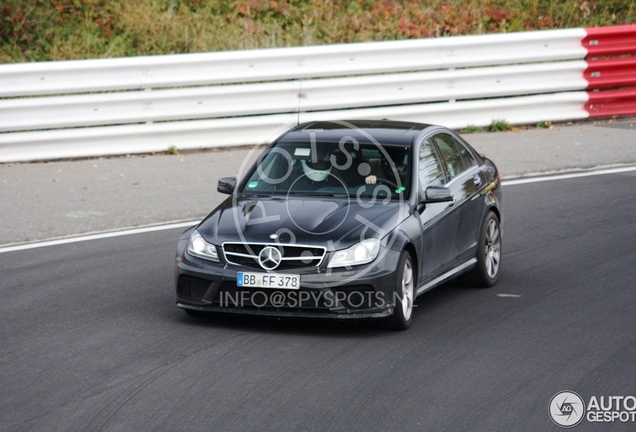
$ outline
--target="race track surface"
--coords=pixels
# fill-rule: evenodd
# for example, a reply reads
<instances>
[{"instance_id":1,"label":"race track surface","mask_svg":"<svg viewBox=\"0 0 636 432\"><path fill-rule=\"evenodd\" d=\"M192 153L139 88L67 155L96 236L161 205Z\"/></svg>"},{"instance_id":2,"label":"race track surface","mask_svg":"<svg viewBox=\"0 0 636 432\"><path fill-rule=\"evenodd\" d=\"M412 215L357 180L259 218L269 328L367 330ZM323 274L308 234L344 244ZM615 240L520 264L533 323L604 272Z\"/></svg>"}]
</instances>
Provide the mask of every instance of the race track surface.
<instances>
[{"instance_id":1,"label":"race track surface","mask_svg":"<svg viewBox=\"0 0 636 432\"><path fill-rule=\"evenodd\" d=\"M191 318L174 305L173 260L179 229L0 254L1 293L0 314L0 430L15 431L226 431L340 430L345 431L465 431L559 430L548 417L548 402L560 390L574 390L586 400L593 395L636 395L636 246L636 172L504 186L505 211L502 271L498 285L489 289L469 289L449 283L419 297L412 327L407 332L389 332L369 323L281 320L232 317ZM583 424L573 430L633 430L634 424Z\"/></svg>"}]
</instances>

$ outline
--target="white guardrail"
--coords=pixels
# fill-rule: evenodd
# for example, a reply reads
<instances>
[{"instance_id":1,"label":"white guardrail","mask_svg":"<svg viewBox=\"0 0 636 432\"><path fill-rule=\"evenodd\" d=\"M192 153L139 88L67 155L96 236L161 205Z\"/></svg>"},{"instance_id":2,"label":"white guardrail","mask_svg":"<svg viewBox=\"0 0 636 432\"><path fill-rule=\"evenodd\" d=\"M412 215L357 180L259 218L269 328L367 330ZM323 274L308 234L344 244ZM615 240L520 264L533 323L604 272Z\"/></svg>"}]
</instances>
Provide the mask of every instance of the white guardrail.
<instances>
[{"instance_id":1,"label":"white guardrail","mask_svg":"<svg viewBox=\"0 0 636 432\"><path fill-rule=\"evenodd\" d=\"M164 151L173 145L179 149L190 149L266 143L297 122L333 119L390 119L443 124L452 128L488 125L494 119L504 119L512 124L518 124L586 118L588 114L581 106L587 101L584 58L586 51L580 43L586 34L584 28L491 35L198 54L0 65L0 162L37 160Z\"/></svg>"}]
</instances>

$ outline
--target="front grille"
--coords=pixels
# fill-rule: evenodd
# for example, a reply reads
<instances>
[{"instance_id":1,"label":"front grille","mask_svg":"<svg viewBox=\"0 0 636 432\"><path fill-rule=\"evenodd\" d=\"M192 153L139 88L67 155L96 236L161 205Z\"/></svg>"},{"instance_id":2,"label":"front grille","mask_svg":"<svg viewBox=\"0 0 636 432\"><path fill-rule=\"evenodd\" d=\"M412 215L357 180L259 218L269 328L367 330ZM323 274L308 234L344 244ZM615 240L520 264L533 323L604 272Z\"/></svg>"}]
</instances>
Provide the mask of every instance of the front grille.
<instances>
[{"instance_id":1,"label":"front grille","mask_svg":"<svg viewBox=\"0 0 636 432\"><path fill-rule=\"evenodd\" d=\"M268 244L254 243L224 243L222 246L226 261L230 264L238 265L251 268L263 270L258 259L259 253L266 247L273 247L279 250L282 257L282 261L274 270L300 269L302 268L319 266L327 250L323 247L296 245Z\"/></svg>"}]
</instances>

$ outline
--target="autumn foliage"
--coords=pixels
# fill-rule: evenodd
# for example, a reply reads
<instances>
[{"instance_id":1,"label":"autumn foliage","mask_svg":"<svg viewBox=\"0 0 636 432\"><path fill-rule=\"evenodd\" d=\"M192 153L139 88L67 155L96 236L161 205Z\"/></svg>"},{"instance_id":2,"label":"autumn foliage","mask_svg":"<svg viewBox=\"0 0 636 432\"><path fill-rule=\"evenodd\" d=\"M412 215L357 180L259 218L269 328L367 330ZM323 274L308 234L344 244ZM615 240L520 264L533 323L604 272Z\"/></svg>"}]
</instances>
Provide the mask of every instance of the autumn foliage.
<instances>
[{"instance_id":1,"label":"autumn foliage","mask_svg":"<svg viewBox=\"0 0 636 432\"><path fill-rule=\"evenodd\" d=\"M632 23L636 21L636 3L632 0L566 0L558 1L536 0L431 0L373 1L217 0L3 0L0 10L0 62L14 62L144 55L338 43L435 37L558 28L586 27Z\"/></svg>"}]
</instances>

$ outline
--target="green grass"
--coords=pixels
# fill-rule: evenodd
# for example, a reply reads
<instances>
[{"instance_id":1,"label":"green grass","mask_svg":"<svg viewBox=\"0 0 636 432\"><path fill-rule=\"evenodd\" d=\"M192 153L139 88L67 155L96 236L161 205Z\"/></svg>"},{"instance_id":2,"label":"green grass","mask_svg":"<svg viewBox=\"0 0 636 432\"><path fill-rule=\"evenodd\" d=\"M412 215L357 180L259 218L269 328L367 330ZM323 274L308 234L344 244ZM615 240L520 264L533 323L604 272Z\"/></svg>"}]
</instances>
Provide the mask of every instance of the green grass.
<instances>
[{"instance_id":1,"label":"green grass","mask_svg":"<svg viewBox=\"0 0 636 432\"><path fill-rule=\"evenodd\" d=\"M0 63L200 52L402 39L546 29L626 24L636 22L636 0L565 0L561 1L539 0L405 0L399 1L327 0L217 0L3 0L0 6Z\"/></svg>"},{"instance_id":2,"label":"green grass","mask_svg":"<svg viewBox=\"0 0 636 432\"><path fill-rule=\"evenodd\" d=\"M469 125L459 131L462 133L468 134L470 133L483 132L485 129L483 127L479 127L474 125Z\"/></svg>"},{"instance_id":3,"label":"green grass","mask_svg":"<svg viewBox=\"0 0 636 432\"><path fill-rule=\"evenodd\" d=\"M490 125L486 127L486 130L491 132L506 131L510 130L511 126L506 120L502 119L493 119Z\"/></svg>"},{"instance_id":4,"label":"green grass","mask_svg":"<svg viewBox=\"0 0 636 432\"><path fill-rule=\"evenodd\" d=\"M548 128L546 129L552 128L552 123L549 121L541 121L537 123L536 127L539 128Z\"/></svg>"},{"instance_id":5,"label":"green grass","mask_svg":"<svg viewBox=\"0 0 636 432\"><path fill-rule=\"evenodd\" d=\"M167 149L167 153L171 155L176 155L178 154L178 150L176 146L171 146Z\"/></svg>"}]
</instances>

